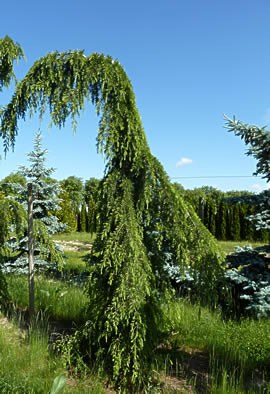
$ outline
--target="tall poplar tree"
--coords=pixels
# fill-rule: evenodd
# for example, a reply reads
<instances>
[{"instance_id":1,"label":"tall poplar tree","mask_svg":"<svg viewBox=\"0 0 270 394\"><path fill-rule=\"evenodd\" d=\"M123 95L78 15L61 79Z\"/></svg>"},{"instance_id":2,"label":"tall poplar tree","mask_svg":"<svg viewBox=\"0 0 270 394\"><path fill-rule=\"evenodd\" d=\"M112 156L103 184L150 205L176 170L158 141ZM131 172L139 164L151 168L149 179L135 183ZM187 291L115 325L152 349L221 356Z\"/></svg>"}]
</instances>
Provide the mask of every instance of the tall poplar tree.
<instances>
[{"instance_id":1,"label":"tall poplar tree","mask_svg":"<svg viewBox=\"0 0 270 394\"><path fill-rule=\"evenodd\" d=\"M18 120L25 117L29 108L41 115L48 109L53 123L61 128L69 116L76 122L76 118L89 99L95 105L100 119L97 140L98 150L104 154L106 162L105 175L100 185L99 210L99 222L97 226L97 235L91 252L96 261L88 285L89 300L88 321L81 333L82 349L92 361L106 369L115 385L119 388L135 392L142 383L145 376L150 372L148 368L159 339L158 324L161 315L160 301L170 286L168 275L164 267L169 255L171 264L182 267L186 265L196 267L206 290L213 291L220 265L221 253L214 239L205 228L193 210L176 192L162 166L150 151L137 108L131 83L120 63L109 56L95 53L89 56L80 51L64 53L51 53L36 62L22 81L18 85L11 101L1 116L1 133L6 149L13 147L18 130Z\"/></svg>"}]
</instances>

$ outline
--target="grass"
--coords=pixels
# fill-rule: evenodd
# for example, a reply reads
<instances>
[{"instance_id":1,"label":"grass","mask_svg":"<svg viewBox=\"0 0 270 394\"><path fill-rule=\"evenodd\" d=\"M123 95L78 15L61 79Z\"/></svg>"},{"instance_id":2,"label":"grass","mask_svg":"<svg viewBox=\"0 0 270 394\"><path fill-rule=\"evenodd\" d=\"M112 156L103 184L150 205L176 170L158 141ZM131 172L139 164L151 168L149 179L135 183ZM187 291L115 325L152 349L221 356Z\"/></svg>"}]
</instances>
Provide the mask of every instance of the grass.
<instances>
[{"instance_id":1,"label":"grass","mask_svg":"<svg viewBox=\"0 0 270 394\"><path fill-rule=\"evenodd\" d=\"M49 393L55 378L62 375L67 376L66 372L63 367L63 360L50 352L48 345L48 336L46 326L42 326L40 322L29 330L24 332L19 331L17 327L9 322L0 315L0 392L3 394L34 394ZM67 377L67 383L63 393L78 393L101 394L105 392L101 384L97 378L89 374L79 378Z\"/></svg>"},{"instance_id":2,"label":"grass","mask_svg":"<svg viewBox=\"0 0 270 394\"><path fill-rule=\"evenodd\" d=\"M89 270L88 264L87 264L89 253L89 251L73 251L67 250L65 251L64 252L64 261L63 270L64 272L68 272L76 274L80 274L81 272Z\"/></svg>"},{"instance_id":3,"label":"grass","mask_svg":"<svg viewBox=\"0 0 270 394\"><path fill-rule=\"evenodd\" d=\"M95 238L95 234L91 234L86 232L72 232L68 233L61 233L53 235L53 240L58 241L77 241L81 242L92 243Z\"/></svg>"},{"instance_id":4,"label":"grass","mask_svg":"<svg viewBox=\"0 0 270 394\"><path fill-rule=\"evenodd\" d=\"M157 388L153 382L153 392L159 393L195 392L228 393L270 393L270 386L267 374L270 368L270 338L269 321L265 320L256 321L247 319L237 322L222 320L220 314L211 312L207 309L180 300L162 305L163 315L161 330L167 335L161 348L157 352L157 361L154 368L162 379L166 373L165 385ZM3 329L0 324L0 393L48 393L55 377L64 373L62 356L55 357L48 351L48 335L46 330L32 329L24 339L20 336L15 328ZM80 324L85 318L85 307L89 301L82 287L78 287L69 283L36 276L36 309L42 311L52 319L72 321ZM65 393L104 393L100 380L88 371L84 375L68 377ZM16 307L25 310L28 304L28 295L27 276L9 275L7 279L10 295ZM87 269L87 261L88 249L83 248L75 251L65 250L65 272L78 274ZM89 244L93 238L87 233L60 234L54 238L61 241L77 241ZM238 242L219 242L226 253L234 251L235 246L243 246L252 244L253 247L261 246L261 243ZM186 362L202 362L205 370L195 369L195 375L191 373L192 367ZM174 380L166 386L166 379L176 377L179 385L177 390L173 388ZM10 363L16 363L16 369Z\"/></svg>"},{"instance_id":5,"label":"grass","mask_svg":"<svg viewBox=\"0 0 270 394\"><path fill-rule=\"evenodd\" d=\"M270 341L269 320L263 320L258 321L246 319L240 322L229 321L225 322L218 313L213 313L206 309L198 306L192 305L182 300L163 305L163 309L165 325L165 330L170 333L168 339L169 347L180 350L179 357L183 357L183 353L187 350L194 352L194 357L196 357L196 353L206 355L209 363L210 377L208 384L212 385L213 390L210 392L229 392L245 392L247 383L250 387L250 393L253 392L251 388L256 382L260 382L263 391L265 385L264 378L269 370L270 366ZM225 391L219 391L222 386ZM270 390L270 384L268 383L268 390Z\"/></svg>"},{"instance_id":6,"label":"grass","mask_svg":"<svg viewBox=\"0 0 270 394\"><path fill-rule=\"evenodd\" d=\"M57 320L64 320L79 323L85 319L85 308L87 304L87 297L82 287L75 286L65 282L49 279L40 276L35 278L35 303L37 311L44 311L51 318ZM6 276L10 296L16 308L24 310L27 309L28 303L28 285L27 276L11 275Z\"/></svg>"},{"instance_id":7,"label":"grass","mask_svg":"<svg viewBox=\"0 0 270 394\"><path fill-rule=\"evenodd\" d=\"M222 248L226 254L228 254L234 251L237 246L243 247L246 246L251 246L254 248L259 247L265 245L265 243L260 242L256 242L250 241L252 242L246 241L218 241L219 244Z\"/></svg>"}]
</instances>

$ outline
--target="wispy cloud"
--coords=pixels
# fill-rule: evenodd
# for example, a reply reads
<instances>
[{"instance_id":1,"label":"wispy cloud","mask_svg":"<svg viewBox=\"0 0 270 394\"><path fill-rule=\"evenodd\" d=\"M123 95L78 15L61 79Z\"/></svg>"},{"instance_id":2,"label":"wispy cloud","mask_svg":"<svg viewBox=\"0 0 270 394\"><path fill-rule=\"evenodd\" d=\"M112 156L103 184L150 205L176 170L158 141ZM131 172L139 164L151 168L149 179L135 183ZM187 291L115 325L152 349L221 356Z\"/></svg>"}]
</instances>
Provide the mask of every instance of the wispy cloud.
<instances>
[{"instance_id":1,"label":"wispy cloud","mask_svg":"<svg viewBox=\"0 0 270 394\"><path fill-rule=\"evenodd\" d=\"M252 184L250 187L251 190L257 193L259 193L263 191L264 190L268 190L270 187L269 185L260 184L258 183L254 183L256 184Z\"/></svg>"},{"instance_id":2,"label":"wispy cloud","mask_svg":"<svg viewBox=\"0 0 270 394\"><path fill-rule=\"evenodd\" d=\"M192 164L192 159L184 157L183 157L176 163L176 167L181 167L183 166Z\"/></svg>"}]
</instances>

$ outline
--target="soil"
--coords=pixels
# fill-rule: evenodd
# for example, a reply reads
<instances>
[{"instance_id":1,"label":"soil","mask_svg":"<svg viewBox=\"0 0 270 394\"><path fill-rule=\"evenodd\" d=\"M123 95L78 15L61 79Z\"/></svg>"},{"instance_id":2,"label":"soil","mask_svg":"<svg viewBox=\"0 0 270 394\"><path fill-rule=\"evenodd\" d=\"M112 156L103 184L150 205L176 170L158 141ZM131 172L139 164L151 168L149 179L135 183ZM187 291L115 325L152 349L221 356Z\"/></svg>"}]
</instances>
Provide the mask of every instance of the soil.
<instances>
[{"instance_id":1,"label":"soil","mask_svg":"<svg viewBox=\"0 0 270 394\"><path fill-rule=\"evenodd\" d=\"M59 241L55 241L55 244L63 247L64 251L77 251L81 252L85 251L86 252L91 250L91 248L92 244L90 242L72 241L63 241L57 240Z\"/></svg>"}]
</instances>

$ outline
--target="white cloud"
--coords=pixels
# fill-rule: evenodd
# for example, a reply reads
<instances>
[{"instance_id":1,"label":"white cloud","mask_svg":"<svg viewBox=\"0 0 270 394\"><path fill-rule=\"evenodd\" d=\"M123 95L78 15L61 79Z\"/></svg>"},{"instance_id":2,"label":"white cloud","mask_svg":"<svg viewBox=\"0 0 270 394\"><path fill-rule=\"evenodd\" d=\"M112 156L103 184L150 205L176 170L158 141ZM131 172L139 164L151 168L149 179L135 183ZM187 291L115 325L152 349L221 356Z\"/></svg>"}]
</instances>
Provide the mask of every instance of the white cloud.
<instances>
[{"instance_id":1,"label":"white cloud","mask_svg":"<svg viewBox=\"0 0 270 394\"><path fill-rule=\"evenodd\" d=\"M187 165L192 164L192 159L184 157L183 157L176 163L176 167L181 167Z\"/></svg>"},{"instance_id":2,"label":"white cloud","mask_svg":"<svg viewBox=\"0 0 270 394\"><path fill-rule=\"evenodd\" d=\"M251 190L257 193L259 193L263 191L264 190L268 190L270 187L269 185L260 184L258 183L254 183L256 184L252 184L250 187Z\"/></svg>"}]
</instances>

